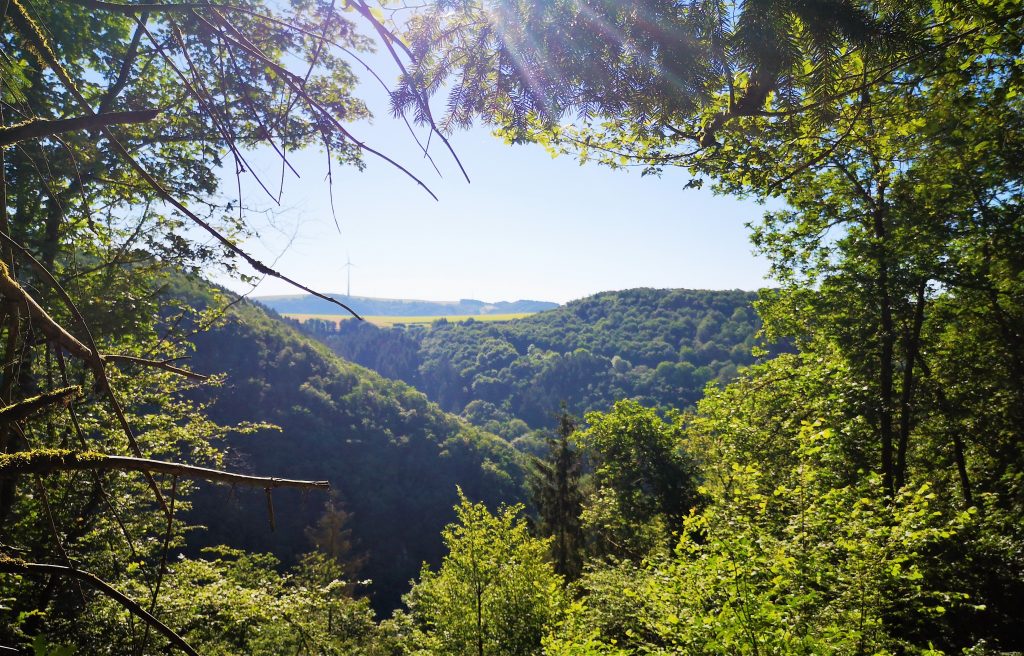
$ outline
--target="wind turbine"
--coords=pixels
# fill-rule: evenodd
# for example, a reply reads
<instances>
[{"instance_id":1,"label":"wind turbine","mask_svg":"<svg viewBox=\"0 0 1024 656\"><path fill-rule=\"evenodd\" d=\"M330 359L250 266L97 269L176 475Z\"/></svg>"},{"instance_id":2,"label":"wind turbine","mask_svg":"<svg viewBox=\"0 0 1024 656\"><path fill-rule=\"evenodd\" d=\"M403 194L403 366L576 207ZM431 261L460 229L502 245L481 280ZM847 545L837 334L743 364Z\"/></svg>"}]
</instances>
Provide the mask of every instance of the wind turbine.
<instances>
[{"instance_id":1,"label":"wind turbine","mask_svg":"<svg viewBox=\"0 0 1024 656\"><path fill-rule=\"evenodd\" d=\"M350 257L347 253L347 262L342 266L346 269L347 275L347 283L346 296L351 298L351 268L355 266L351 261Z\"/></svg>"}]
</instances>

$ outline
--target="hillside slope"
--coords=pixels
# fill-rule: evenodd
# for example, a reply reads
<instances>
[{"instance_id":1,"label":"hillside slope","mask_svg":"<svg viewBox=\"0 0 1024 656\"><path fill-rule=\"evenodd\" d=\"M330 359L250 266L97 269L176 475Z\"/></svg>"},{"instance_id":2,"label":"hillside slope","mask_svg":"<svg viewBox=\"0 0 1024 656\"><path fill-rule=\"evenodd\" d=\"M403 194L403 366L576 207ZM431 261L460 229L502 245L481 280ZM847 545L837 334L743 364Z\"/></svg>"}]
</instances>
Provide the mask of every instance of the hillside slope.
<instances>
[{"instance_id":1,"label":"hillside slope","mask_svg":"<svg viewBox=\"0 0 1024 656\"><path fill-rule=\"evenodd\" d=\"M368 557L358 577L371 579L374 605L383 612L395 607L423 561L438 562L442 554L440 529L452 519L457 484L471 497L494 503L519 499L521 474L516 453L506 442L444 412L411 387L345 361L250 303L235 305L223 326L194 336L196 371L227 374L226 385L211 392L217 398L208 413L219 422L262 421L274 423L282 429L230 439L227 458L233 467L284 477L329 480L348 512L356 551ZM287 561L312 548L303 531L322 516L327 495L275 492L273 498L276 531L269 531L265 494L208 489L197 495L190 518L210 528L191 537L192 548L221 543L256 551L272 551Z\"/></svg>"},{"instance_id":2,"label":"hillside slope","mask_svg":"<svg viewBox=\"0 0 1024 656\"><path fill-rule=\"evenodd\" d=\"M634 398L650 406L685 408L697 402L707 382L730 380L738 367L753 362L751 351L760 322L751 305L757 294L749 292L643 288L597 294L530 317L498 323L440 321L428 326L382 328L358 322L342 322L341 326L308 320L302 327L346 358L418 387L443 408L512 439L528 430L550 426L562 401L574 413L607 408L617 399Z\"/></svg>"}]
</instances>

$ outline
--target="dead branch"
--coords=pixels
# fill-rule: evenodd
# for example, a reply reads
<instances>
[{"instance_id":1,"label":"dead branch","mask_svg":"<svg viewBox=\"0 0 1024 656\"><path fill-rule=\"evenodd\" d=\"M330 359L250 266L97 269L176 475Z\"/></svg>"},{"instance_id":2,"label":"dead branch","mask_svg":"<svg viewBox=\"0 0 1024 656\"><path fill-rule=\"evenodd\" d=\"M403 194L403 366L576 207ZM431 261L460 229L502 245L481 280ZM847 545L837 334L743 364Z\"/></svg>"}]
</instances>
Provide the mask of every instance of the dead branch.
<instances>
[{"instance_id":1,"label":"dead branch","mask_svg":"<svg viewBox=\"0 0 1024 656\"><path fill-rule=\"evenodd\" d=\"M205 381L209 379L209 376L201 374L173 365L170 360L156 360L133 356L117 354L102 354L101 359L105 362L138 364L144 366L159 368L194 380Z\"/></svg>"},{"instance_id":2,"label":"dead branch","mask_svg":"<svg viewBox=\"0 0 1024 656\"><path fill-rule=\"evenodd\" d=\"M54 320L10 274L9 270L5 264L0 263L0 296L27 309L30 319L35 327L50 340L58 344L71 354L90 363L94 363L97 359L94 351L80 341Z\"/></svg>"},{"instance_id":3,"label":"dead branch","mask_svg":"<svg viewBox=\"0 0 1024 656\"><path fill-rule=\"evenodd\" d=\"M27 473L48 473L58 471L106 470L133 471L168 474L185 478L200 479L220 483L267 489L275 488L330 489L329 481L310 481L245 475L185 464L140 458L108 455L100 453L55 449L9 454L0 454L0 479Z\"/></svg>"},{"instance_id":4,"label":"dead branch","mask_svg":"<svg viewBox=\"0 0 1024 656\"><path fill-rule=\"evenodd\" d=\"M9 405L0 409L0 424L21 420L42 410L54 407L61 408L65 407L76 397L81 394L81 388L77 386L66 387L42 393L38 395Z\"/></svg>"},{"instance_id":5,"label":"dead branch","mask_svg":"<svg viewBox=\"0 0 1024 656\"><path fill-rule=\"evenodd\" d=\"M5 146L25 140L49 136L70 131L94 129L108 125L141 123L151 121L159 114L160 110L135 110L131 111L116 111L82 116L64 119L33 119L9 126L0 127L0 147Z\"/></svg>"},{"instance_id":6,"label":"dead branch","mask_svg":"<svg viewBox=\"0 0 1024 656\"><path fill-rule=\"evenodd\" d=\"M0 555L0 573L17 574L34 574L53 575L70 577L86 583L116 601L134 615L140 618L147 624L162 634L174 645L191 656L200 655L178 634L143 608L137 603L98 577L88 572L67 566L27 562Z\"/></svg>"}]
</instances>

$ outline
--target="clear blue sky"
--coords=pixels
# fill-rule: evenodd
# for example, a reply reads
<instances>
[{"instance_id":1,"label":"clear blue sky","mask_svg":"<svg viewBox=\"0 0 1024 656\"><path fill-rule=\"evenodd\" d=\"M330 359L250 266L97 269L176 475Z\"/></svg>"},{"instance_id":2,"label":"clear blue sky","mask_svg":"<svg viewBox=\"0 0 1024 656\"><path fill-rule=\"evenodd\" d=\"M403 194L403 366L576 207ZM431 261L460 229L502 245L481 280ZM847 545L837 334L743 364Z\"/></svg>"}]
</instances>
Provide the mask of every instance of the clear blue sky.
<instances>
[{"instance_id":1,"label":"clear blue sky","mask_svg":"<svg viewBox=\"0 0 1024 656\"><path fill-rule=\"evenodd\" d=\"M475 298L487 301L530 299L563 302L598 292L642 286L749 290L763 286L767 264L753 256L744 222L758 219L765 208L751 202L715 196L707 190L684 190L686 171L668 171L661 177L641 177L638 171L615 171L593 164L581 166L570 157L551 158L540 146L506 146L482 127L454 135L451 141L473 181L467 184L448 154L435 142L432 151L444 177L440 179L418 151L403 123L388 117L383 94L365 84L361 90L377 117L372 124L353 125L354 134L411 168L441 199L435 202L421 188L388 165L369 156L365 172L334 167L334 198L340 233L332 220L324 154L313 151L295 154L290 160L303 178L288 176L281 206L276 208L252 182L245 184L244 199L247 205L272 210L272 221L252 213L261 235L244 246L293 278L322 292L345 292L344 262L352 257L352 295L439 300ZM252 159L276 188L280 163L262 153ZM279 281L268 279L253 292L254 296L297 292ZM219 280L237 291L249 291L237 283ZM236 187L233 174L225 183L225 191Z\"/></svg>"}]
</instances>

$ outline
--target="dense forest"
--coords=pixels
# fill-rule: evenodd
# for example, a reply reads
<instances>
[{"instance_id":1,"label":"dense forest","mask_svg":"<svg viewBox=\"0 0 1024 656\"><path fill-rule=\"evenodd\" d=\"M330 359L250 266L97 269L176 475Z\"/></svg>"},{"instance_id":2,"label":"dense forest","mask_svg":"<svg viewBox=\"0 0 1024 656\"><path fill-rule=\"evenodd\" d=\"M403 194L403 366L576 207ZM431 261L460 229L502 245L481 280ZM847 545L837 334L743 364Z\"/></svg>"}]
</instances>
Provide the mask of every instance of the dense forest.
<instances>
[{"instance_id":1,"label":"dense forest","mask_svg":"<svg viewBox=\"0 0 1024 656\"><path fill-rule=\"evenodd\" d=\"M277 428L229 438L222 444L225 460L235 471L270 472L290 478L328 479L332 490L330 498L285 490L274 496L275 530L269 533L264 495L239 491L223 512L230 495L216 487L201 489L193 499L193 508L186 518L209 529L192 533L189 540L194 547L225 544L254 551L269 551L288 564L317 547L305 534L323 518L328 505L345 513L351 547L339 559L361 564L351 575L372 582L361 590L381 612L394 609L423 561L438 563L442 557L440 531L452 518L457 484L469 495L493 505L522 499L522 461L506 442L445 413L415 390L349 363L250 304L236 304L216 328L200 332L192 339L197 372L226 375L224 384L194 398L210 405L207 416L228 426L246 421L264 422Z\"/></svg>"},{"instance_id":2,"label":"dense forest","mask_svg":"<svg viewBox=\"0 0 1024 656\"><path fill-rule=\"evenodd\" d=\"M640 289L600 294L528 317L505 322L439 321L427 326L413 325L384 328L352 321L337 323L308 318L299 325L343 357L418 388L445 409L510 440L524 436L530 429L553 428L562 405L575 415L610 407L615 400L630 398L661 409L693 407L709 382L723 383L734 379L738 367L751 364L759 320L752 306L755 294L743 292Z\"/></svg>"},{"instance_id":3,"label":"dense forest","mask_svg":"<svg viewBox=\"0 0 1024 656\"><path fill-rule=\"evenodd\" d=\"M1019 0L530 1L479 0L400 3L241 0L237 3L6 0L0 8L0 652L56 656L87 654L570 656L777 654L1010 656L1024 651L1024 9ZM425 155L450 148L447 134L480 121L510 144L529 144L588 163L657 173L679 166L694 186L773 203L750 227L753 246L770 264L770 283L750 315L747 296L648 291L650 305L630 324L614 293L504 327L436 324L395 350L409 375L459 364L441 404L466 413L474 386L514 423L516 377L501 373L539 344L553 362L574 357L635 370L710 371L703 397L615 399L610 385L596 412L559 414L532 455L448 413L411 387L360 368L234 295L201 282L202 275L233 275L240 286L269 276L346 309L245 250L254 215L226 171L258 176L246 157L257 149L277 156L285 173L299 150L320 148L336 166L362 167L375 157L414 187L426 184L349 130L369 117L355 78L375 44L394 69L374 73ZM692 325L697 347L646 329L661 300L674 296L713 308ZM759 322L764 339L788 348L740 367L726 361ZM391 340L397 333L370 332L352 340Z\"/></svg>"}]
</instances>

